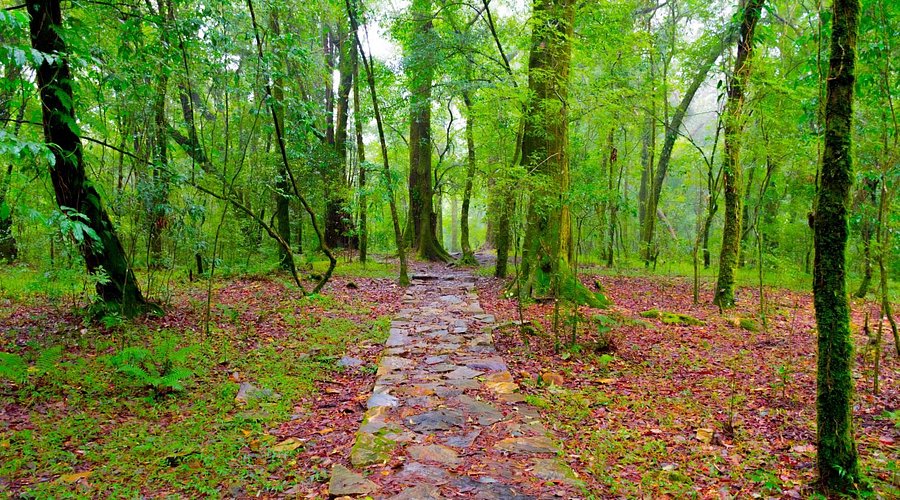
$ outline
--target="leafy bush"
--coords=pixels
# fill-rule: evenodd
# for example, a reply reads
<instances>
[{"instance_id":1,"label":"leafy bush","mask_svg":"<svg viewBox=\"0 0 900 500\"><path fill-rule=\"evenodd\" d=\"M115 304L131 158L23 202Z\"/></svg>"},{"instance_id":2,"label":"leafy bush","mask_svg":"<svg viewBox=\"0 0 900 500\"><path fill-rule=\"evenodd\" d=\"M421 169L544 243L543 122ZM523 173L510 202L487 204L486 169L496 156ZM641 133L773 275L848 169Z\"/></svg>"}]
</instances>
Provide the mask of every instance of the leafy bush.
<instances>
[{"instance_id":1,"label":"leafy bush","mask_svg":"<svg viewBox=\"0 0 900 500\"><path fill-rule=\"evenodd\" d=\"M158 396L185 390L183 382L193 375L193 371L183 366L194 347L175 349L175 342L170 340L162 342L151 350L140 347L132 347L124 349L110 358L111 365L120 373L125 375L144 388L150 389Z\"/></svg>"}]
</instances>

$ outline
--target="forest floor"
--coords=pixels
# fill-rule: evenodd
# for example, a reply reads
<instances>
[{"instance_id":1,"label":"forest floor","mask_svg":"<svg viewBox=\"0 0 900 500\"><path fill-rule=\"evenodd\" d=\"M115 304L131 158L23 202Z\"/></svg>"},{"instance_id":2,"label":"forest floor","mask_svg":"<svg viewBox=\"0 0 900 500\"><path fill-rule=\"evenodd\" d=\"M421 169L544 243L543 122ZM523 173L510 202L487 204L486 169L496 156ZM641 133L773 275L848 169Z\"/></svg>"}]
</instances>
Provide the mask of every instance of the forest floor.
<instances>
[{"instance_id":1,"label":"forest floor","mask_svg":"<svg viewBox=\"0 0 900 500\"><path fill-rule=\"evenodd\" d=\"M532 304L521 312L537 333L523 335L515 322L520 318L515 299L502 298L503 282L486 278L478 283L483 306L507 327L494 332L495 341L511 369L518 374L528 401L541 408L545 421L563 445L566 458L594 495L605 497L648 498L806 498L814 494L815 466L815 398L816 340L811 293L767 288L767 329L759 323L757 290L740 288L738 308L723 314L712 303L712 283L702 284L699 304L693 304L691 282L684 278L585 276L582 280L591 287L600 284L613 305L605 311L583 310L575 344L571 344L572 309L564 306L557 316L551 304ZM862 469L881 498L900 498L900 361L885 321L878 396L872 390L874 357L869 337L862 333L866 312L877 319L878 307L870 302L853 302L853 337L857 358L854 373L857 393L854 415ZM563 382L552 387L540 382L543 374ZM608 318L592 322L591 315L602 313ZM558 318L559 339L554 333L554 318ZM878 320L869 319L873 337ZM689 315L681 319L666 312Z\"/></svg>"},{"instance_id":2,"label":"forest floor","mask_svg":"<svg viewBox=\"0 0 900 500\"><path fill-rule=\"evenodd\" d=\"M231 278L214 281L209 334L204 331L206 283L175 283L165 316L145 318L133 324L109 318L99 326L72 312L74 299L12 284L0 271L0 349L25 362L24 376L14 381L0 375L0 496L144 496L327 497L329 474L336 464L346 465L376 379L376 368L393 319L403 307L403 290L394 285L387 268L336 277L320 295L304 298L283 277ZM741 288L739 308L723 315L711 304L710 284L704 284L699 305L692 304L690 282L681 278L584 276L585 283L599 282L614 305L605 311L585 310L573 345L569 308L534 303L521 311L533 333L520 334L516 301L503 297L500 280L476 278L481 308L496 318L493 340L528 403L540 411L541 420L562 447L561 455L585 483L584 497L663 498L801 498L811 495L815 472L815 341L811 294L770 288L767 329L758 324L755 291ZM867 309L877 315L875 304L854 302L853 312L857 365L856 435L863 469L881 498L899 497L900 367L888 329L884 334L880 395L872 395L873 356L861 328ZM167 383L122 367L121 354L134 347L157 362L141 365L149 372L168 361L192 371L180 392L166 391ZM686 314L705 323L686 327L664 312ZM195 346L182 356L170 346ZM567 333L554 336L554 317ZM63 346L60 357L52 357L53 346ZM30 280L41 283L41 275L30 273Z\"/></svg>"}]
</instances>

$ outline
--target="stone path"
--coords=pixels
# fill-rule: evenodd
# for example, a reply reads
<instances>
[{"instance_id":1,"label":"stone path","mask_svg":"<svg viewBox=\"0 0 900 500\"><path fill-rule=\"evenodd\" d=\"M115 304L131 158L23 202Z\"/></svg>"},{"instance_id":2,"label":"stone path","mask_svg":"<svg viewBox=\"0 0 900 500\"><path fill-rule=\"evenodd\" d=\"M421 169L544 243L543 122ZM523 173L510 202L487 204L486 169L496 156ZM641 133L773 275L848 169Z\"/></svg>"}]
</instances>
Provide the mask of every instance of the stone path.
<instances>
[{"instance_id":1,"label":"stone path","mask_svg":"<svg viewBox=\"0 0 900 500\"><path fill-rule=\"evenodd\" d=\"M579 498L579 482L558 455L559 451L534 408L526 404L503 359L496 353L490 332L495 319L480 308L473 277L465 271L432 268L413 276L413 282L403 299L404 306L391 325L390 335L377 372L377 380L349 458L354 471L338 464L333 468L329 489L332 497L370 496L374 498L413 499L468 498L484 499Z\"/></svg>"}]
</instances>

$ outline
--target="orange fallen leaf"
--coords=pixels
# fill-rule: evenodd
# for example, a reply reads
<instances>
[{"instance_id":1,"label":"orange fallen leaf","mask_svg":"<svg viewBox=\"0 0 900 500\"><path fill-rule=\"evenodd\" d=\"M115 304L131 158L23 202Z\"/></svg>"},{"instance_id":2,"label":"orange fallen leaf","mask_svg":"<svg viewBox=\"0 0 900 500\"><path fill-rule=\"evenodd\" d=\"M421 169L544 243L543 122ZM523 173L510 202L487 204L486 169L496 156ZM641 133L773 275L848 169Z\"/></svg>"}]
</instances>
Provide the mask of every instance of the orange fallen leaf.
<instances>
[{"instance_id":1,"label":"orange fallen leaf","mask_svg":"<svg viewBox=\"0 0 900 500\"><path fill-rule=\"evenodd\" d=\"M86 471L78 473L66 474L59 476L59 481L71 484L80 481L78 480L86 479L92 475L93 471Z\"/></svg>"}]
</instances>

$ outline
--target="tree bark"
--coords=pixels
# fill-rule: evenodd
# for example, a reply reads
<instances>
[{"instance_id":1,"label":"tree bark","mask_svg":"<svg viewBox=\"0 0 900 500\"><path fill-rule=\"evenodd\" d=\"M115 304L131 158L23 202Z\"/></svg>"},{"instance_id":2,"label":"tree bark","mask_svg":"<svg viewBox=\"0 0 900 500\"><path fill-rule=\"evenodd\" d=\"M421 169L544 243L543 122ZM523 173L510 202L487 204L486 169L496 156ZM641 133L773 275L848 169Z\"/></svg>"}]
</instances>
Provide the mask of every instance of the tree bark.
<instances>
[{"instance_id":1,"label":"tree bark","mask_svg":"<svg viewBox=\"0 0 900 500\"><path fill-rule=\"evenodd\" d=\"M30 17L30 34L32 48L44 54L54 54L54 58L44 58L36 73L42 106L43 129L46 142L55 159L50 174L57 202L61 209L75 210L86 217L85 224L95 232L96 240L85 235L79 246L89 274L96 276L102 274L106 279L97 281L96 288L100 299L108 305L118 307L127 315L138 313L147 305L139 288L123 248L97 190L86 175L81 140L77 131L73 95L73 83L67 59L67 47L60 34L62 30L62 14L59 0L27 0L26 5Z\"/></svg>"},{"instance_id":2,"label":"tree bark","mask_svg":"<svg viewBox=\"0 0 900 500\"><path fill-rule=\"evenodd\" d=\"M724 127L724 153L723 184L725 207L723 238L719 262L720 266L714 299L714 303L723 309L734 307L734 277L739 259L742 231L743 215L741 147L741 136L744 126L745 115L744 110L745 97L744 90L750 75L755 30L762 11L764 0L749 0L744 7L734 71L728 87Z\"/></svg>"},{"instance_id":3,"label":"tree bark","mask_svg":"<svg viewBox=\"0 0 900 500\"><path fill-rule=\"evenodd\" d=\"M516 280L522 288L521 295L535 298L564 297L575 302L599 306L603 301L581 285L571 268L573 246L572 221L566 197L570 187L568 144L567 88L570 68L575 4L575 0L536 0L533 9L532 39L528 72L530 100L526 114L522 146L522 163L531 173L536 185L530 197L523 248L522 280Z\"/></svg>"},{"instance_id":4,"label":"tree bark","mask_svg":"<svg viewBox=\"0 0 900 500\"><path fill-rule=\"evenodd\" d=\"M833 23L825 111L825 136L819 189L813 223L815 249L813 291L818 334L817 391L817 462L820 485L827 490L849 493L856 489L860 477L852 421L852 405L854 385L852 373L853 351L849 321L849 309L846 285L846 254L849 194L852 183L852 134L855 58L859 11L859 0L835 0L833 4Z\"/></svg>"},{"instance_id":5,"label":"tree bark","mask_svg":"<svg viewBox=\"0 0 900 500\"><path fill-rule=\"evenodd\" d=\"M470 238L469 215L473 185L476 169L476 152L474 138L474 112L470 95L467 90L463 94L463 100L466 107L466 131L465 131L467 147L467 166L460 218L461 218L460 225L461 233L460 242L462 254L461 263L468 265L475 265L476 261L471 247Z\"/></svg>"},{"instance_id":6,"label":"tree bark","mask_svg":"<svg viewBox=\"0 0 900 500\"><path fill-rule=\"evenodd\" d=\"M879 182L875 179L865 179L864 184L857 192L857 205L862 212L860 224L860 236L863 246L863 278L855 294L856 298L863 298L867 295L873 274L871 252L871 242L873 234L873 220L870 207L876 205L876 195Z\"/></svg>"},{"instance_id":7,"label":"tree bark","mask_svg":"<svg viewBox=\"0 0 900 500\"><path fill-rule=\"evenodd\" d=\"M362 119L360 103L359 68L359 53L355 43L350 50L353 76L354 118L358 163L359 214L358 241L359 259L361 263L366 264L368 249L368 235L367 212L368 208L366 186L366 175L365 146L363 138Z\"/></svg>"},{"instance_id":8,"label":"tree bark","mask_svg":"<svg viewBox=\"0 0 900 500\"><path fill-rule=\"evenodd\" d=\"M352 46L346 28L338 29L337 45L338 67L340 75L336 105L337 117L334 130L334 160L328 181L328 190L326 196L326 219L325 236L329 246L336 248L348 248L354 246L351 217L347 210L347 192L348 188L347 163L347 149L349 114L349 99L353 83L353 65L351 59Z\"/></svg>"},{"instance_id":9,"label":"tree bark","mask_svg":"<svg viewBox=\"0 0 900 500\"><path fill-rule=\"evenodd\" d=\"M414 33L413 38L405 54L409 61L407 68L410 85L410 109L411 113L409 143L410 172L409 183L409 220L407 237L417 249L419 257L426 260L448 262L452 260L439 241L436 232L436 213L433 200L434 194L432 167L431 112L432 88L435 60L433 43L432 0L413 0L410 9L414 25Z\"/></svg>"},{"instance_id":10,"label":"tree bark","mask_svg":"<svg viewBox=\"0 0 900 500\"><path fill-rule=\"evenodd\" d=\"M5 174L0 180L0 261L13 262L18 258L18 246L12 230L13 221L12 214L12 208L7 200L14 167L11 162L7 167ZM6 124L11 115L12 101L14 92L0 94L0 122ZM20 78L21 69L10 61L6 61L6 72L5 77L11 84ZM24 117L25 107L24 102L17 112L17 120L14 127L13 136L18 135Z\"/></svg>"}]
</instances>

